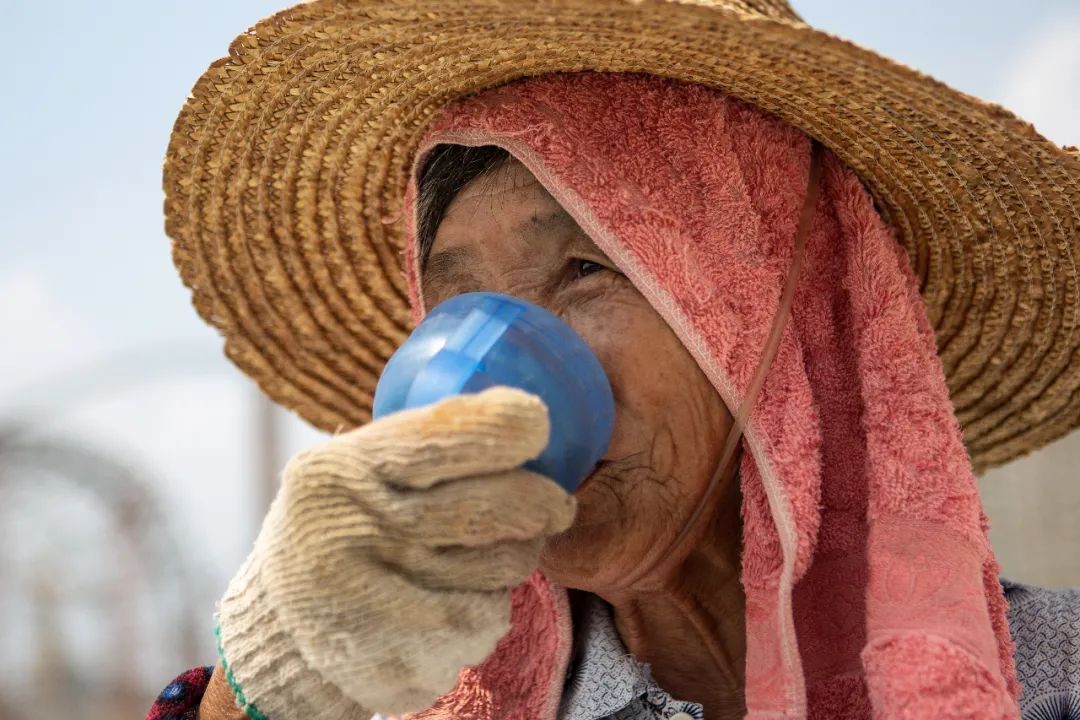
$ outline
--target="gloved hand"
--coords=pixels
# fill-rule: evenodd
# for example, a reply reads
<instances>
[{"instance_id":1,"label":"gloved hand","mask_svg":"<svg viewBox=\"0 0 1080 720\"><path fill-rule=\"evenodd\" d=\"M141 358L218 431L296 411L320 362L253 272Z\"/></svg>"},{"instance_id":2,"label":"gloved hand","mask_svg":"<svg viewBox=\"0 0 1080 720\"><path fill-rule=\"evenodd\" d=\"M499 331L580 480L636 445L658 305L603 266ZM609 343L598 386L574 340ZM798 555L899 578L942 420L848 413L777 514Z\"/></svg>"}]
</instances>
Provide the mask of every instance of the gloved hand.
<instances>
[{"instance_id":1,"label":"gloved hand","mask_svg":"<svg viewBox=\"0 0 1080 720\"><path fill-rule=\"evenodd\" d=\"M282 486L266 517L252 551L218 605L219 644L234 692L246 710L252 706L270 720L349 720L422 709L453 687L460 667L481 663L509 628L510 590L533 573L545 536L567 529L574 516L575 500L551 480L519 467L542 452L549 439L548 409L538 397L515 389L500 387L389 415L294 457L285 468Z\"/></svg>"}]
</instances>

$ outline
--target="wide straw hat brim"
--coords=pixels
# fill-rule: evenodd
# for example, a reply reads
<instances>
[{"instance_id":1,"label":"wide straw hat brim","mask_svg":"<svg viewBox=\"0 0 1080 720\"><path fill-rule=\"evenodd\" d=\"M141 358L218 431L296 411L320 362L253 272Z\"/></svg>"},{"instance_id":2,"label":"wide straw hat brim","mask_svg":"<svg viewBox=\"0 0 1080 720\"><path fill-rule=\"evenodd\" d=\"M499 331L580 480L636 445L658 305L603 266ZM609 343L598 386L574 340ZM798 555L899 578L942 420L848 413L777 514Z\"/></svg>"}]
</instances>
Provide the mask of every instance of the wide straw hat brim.
<instances>
[{"instance_id":1,"label":"wide straw hat brim","mask_svg":"<svg viewBox=\"0 0 1080 720\"><path fill-rule=\"evenodd\" d=\"M368 0L304 3L264 20L236 39L198 81L176 121L164 164L165 218L175 261L201 315L223 333L227 355L271 397L325 431L347 428L369 421L374 385L387 358L412 328L403 265L403 200L416 148L436 112L454 99L522 77L560 71L642 72L711 86L777 115L827 146L862 178L884 219L895 227L918 277L965 441L977 472L1062 437L1080 423L1077 243L1080 233L1080 155L1056 146L1003 108L967 96L907 67L804 24L779 0L676 3L659 0L545 0L519 3L493 0Z\"/></svg>"}]
</instances>

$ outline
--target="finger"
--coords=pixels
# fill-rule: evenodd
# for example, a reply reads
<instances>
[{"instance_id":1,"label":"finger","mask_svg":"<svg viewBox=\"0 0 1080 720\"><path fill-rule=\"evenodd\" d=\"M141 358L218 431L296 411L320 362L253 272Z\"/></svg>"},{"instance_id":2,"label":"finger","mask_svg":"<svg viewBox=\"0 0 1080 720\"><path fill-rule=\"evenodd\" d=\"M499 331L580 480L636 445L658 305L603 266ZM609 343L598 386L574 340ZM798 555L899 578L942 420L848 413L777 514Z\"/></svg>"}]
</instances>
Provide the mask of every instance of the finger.
<instances>
[{"instance_id":1,"label":"finger","mask_svg":"<svg viewBox=\"0 0 1080 720\"><path fill-rule=\"evenodd\" d=\"M362 466L372 479L404 486L423 488L444 480L491 473L517 467L538 456L548 444L550 432L547 407L538 396L511 387L493 387L478 393L450 397L432 405L391 414L354 431L337 437L325 446L325 451L336 455L337 462Z\"/></svg>"},{"instance_id":2,"label":"finger","mask_svg":"<svg viewBox=\"0 0 1080 720\"><path fill-rule=\"evenodd\" d=\"M544 538L534 538L527 540L507 541L479 547L454 546L432 547L413 543L376 548L375 554L388 570L397 573L419 587L431 590L462 591L495 591L514 587L525 581L536 568Z\"/></svg>"},{"instance_id":3,"label":"finger","mask_svg":"<svg viewBox=\"0 0 1080 720\"><path fill-rule=\"evenodd\" d=\"M382 486L382 496L369 494L357 501L365 503L365 513L376 516L387 533L429 546L479 546L510 540L524 540L562 532L572 523L576 509L576 500L556 483L541 474L519 468L510 471L449 481L427 489L404 489Z\"/></svg>"}]
</instances>

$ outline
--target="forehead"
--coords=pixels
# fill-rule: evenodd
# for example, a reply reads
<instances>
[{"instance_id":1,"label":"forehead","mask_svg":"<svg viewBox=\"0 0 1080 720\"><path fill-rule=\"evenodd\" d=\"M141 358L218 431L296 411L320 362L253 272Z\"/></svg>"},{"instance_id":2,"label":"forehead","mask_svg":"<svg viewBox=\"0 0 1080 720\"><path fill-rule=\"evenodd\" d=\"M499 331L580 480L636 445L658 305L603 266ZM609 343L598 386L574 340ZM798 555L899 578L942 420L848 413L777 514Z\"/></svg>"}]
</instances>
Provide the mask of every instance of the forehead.
<instances>
[{"instance_id":1,"label":"forehead","mask_svg":"<svg viewBox=\"0 0 1080 720\"><path fill-rule=\"evenodd\" d=\"M561 215L568 219L569 215L548 191L520 161L510 158L498 167L473 180L458 192L448 205L435 237L444 229L453 229L462 223L473 223L479 220L496 223L513 224L519 223L525 217L536 214L546 214Z\"/></svg>"},{"instance_id":2,"label":"forehead","mask_svg":"<svg viewBox=\"0 0 1080 720\"><path fill-rule=\"evenodd\" d=\"M536 252L553 249L570 241L577 245L596 246L573 218L521 162L511 158L505 164L473 180L458 192L449 204L438 227L427 259L434 260L449 248L461 251L472 249L480 250L482 254L516 251ZM425 261L423 270L430 264Z\"/></svg>"}]
</instances>

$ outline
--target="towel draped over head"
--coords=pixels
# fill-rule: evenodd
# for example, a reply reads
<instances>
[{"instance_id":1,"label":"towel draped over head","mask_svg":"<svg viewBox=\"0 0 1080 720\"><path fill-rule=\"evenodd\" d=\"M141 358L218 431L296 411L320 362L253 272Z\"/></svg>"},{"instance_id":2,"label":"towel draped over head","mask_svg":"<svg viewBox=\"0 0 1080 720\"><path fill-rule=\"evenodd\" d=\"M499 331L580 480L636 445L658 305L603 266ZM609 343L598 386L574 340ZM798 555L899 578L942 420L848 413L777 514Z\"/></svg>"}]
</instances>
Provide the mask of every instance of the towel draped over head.
<instances>
[{"instance_id":1,"label":"towel draped over head","mask_svg":"<svg viewBox=\"0 0 1080 720\"><path fill-rule=\"evenodd\" d=\"M744 529L742 580L746 595L746 703L750 718L1015 718L1017 686L1001 588L975 481L936 352L935 341L908 258L853 172L826 150L820 188L789 320L744 432L741 471ZM421 145L416 167L435 144L500 145L523 163L640 290L686 346L730 409L738 408L760 359L785 285L810 164L811 139L780 120L712 89L646 75L583 72L526 78L458 101L443 111ZM457 687L416 718L555 718L570 647L567 593L538 574L514 591L512 629L483 665L462 670ZM415 175L406 195L409 241L406 264L415 318L423 314L416 258Z\"/></svg>"}]
</instances>

